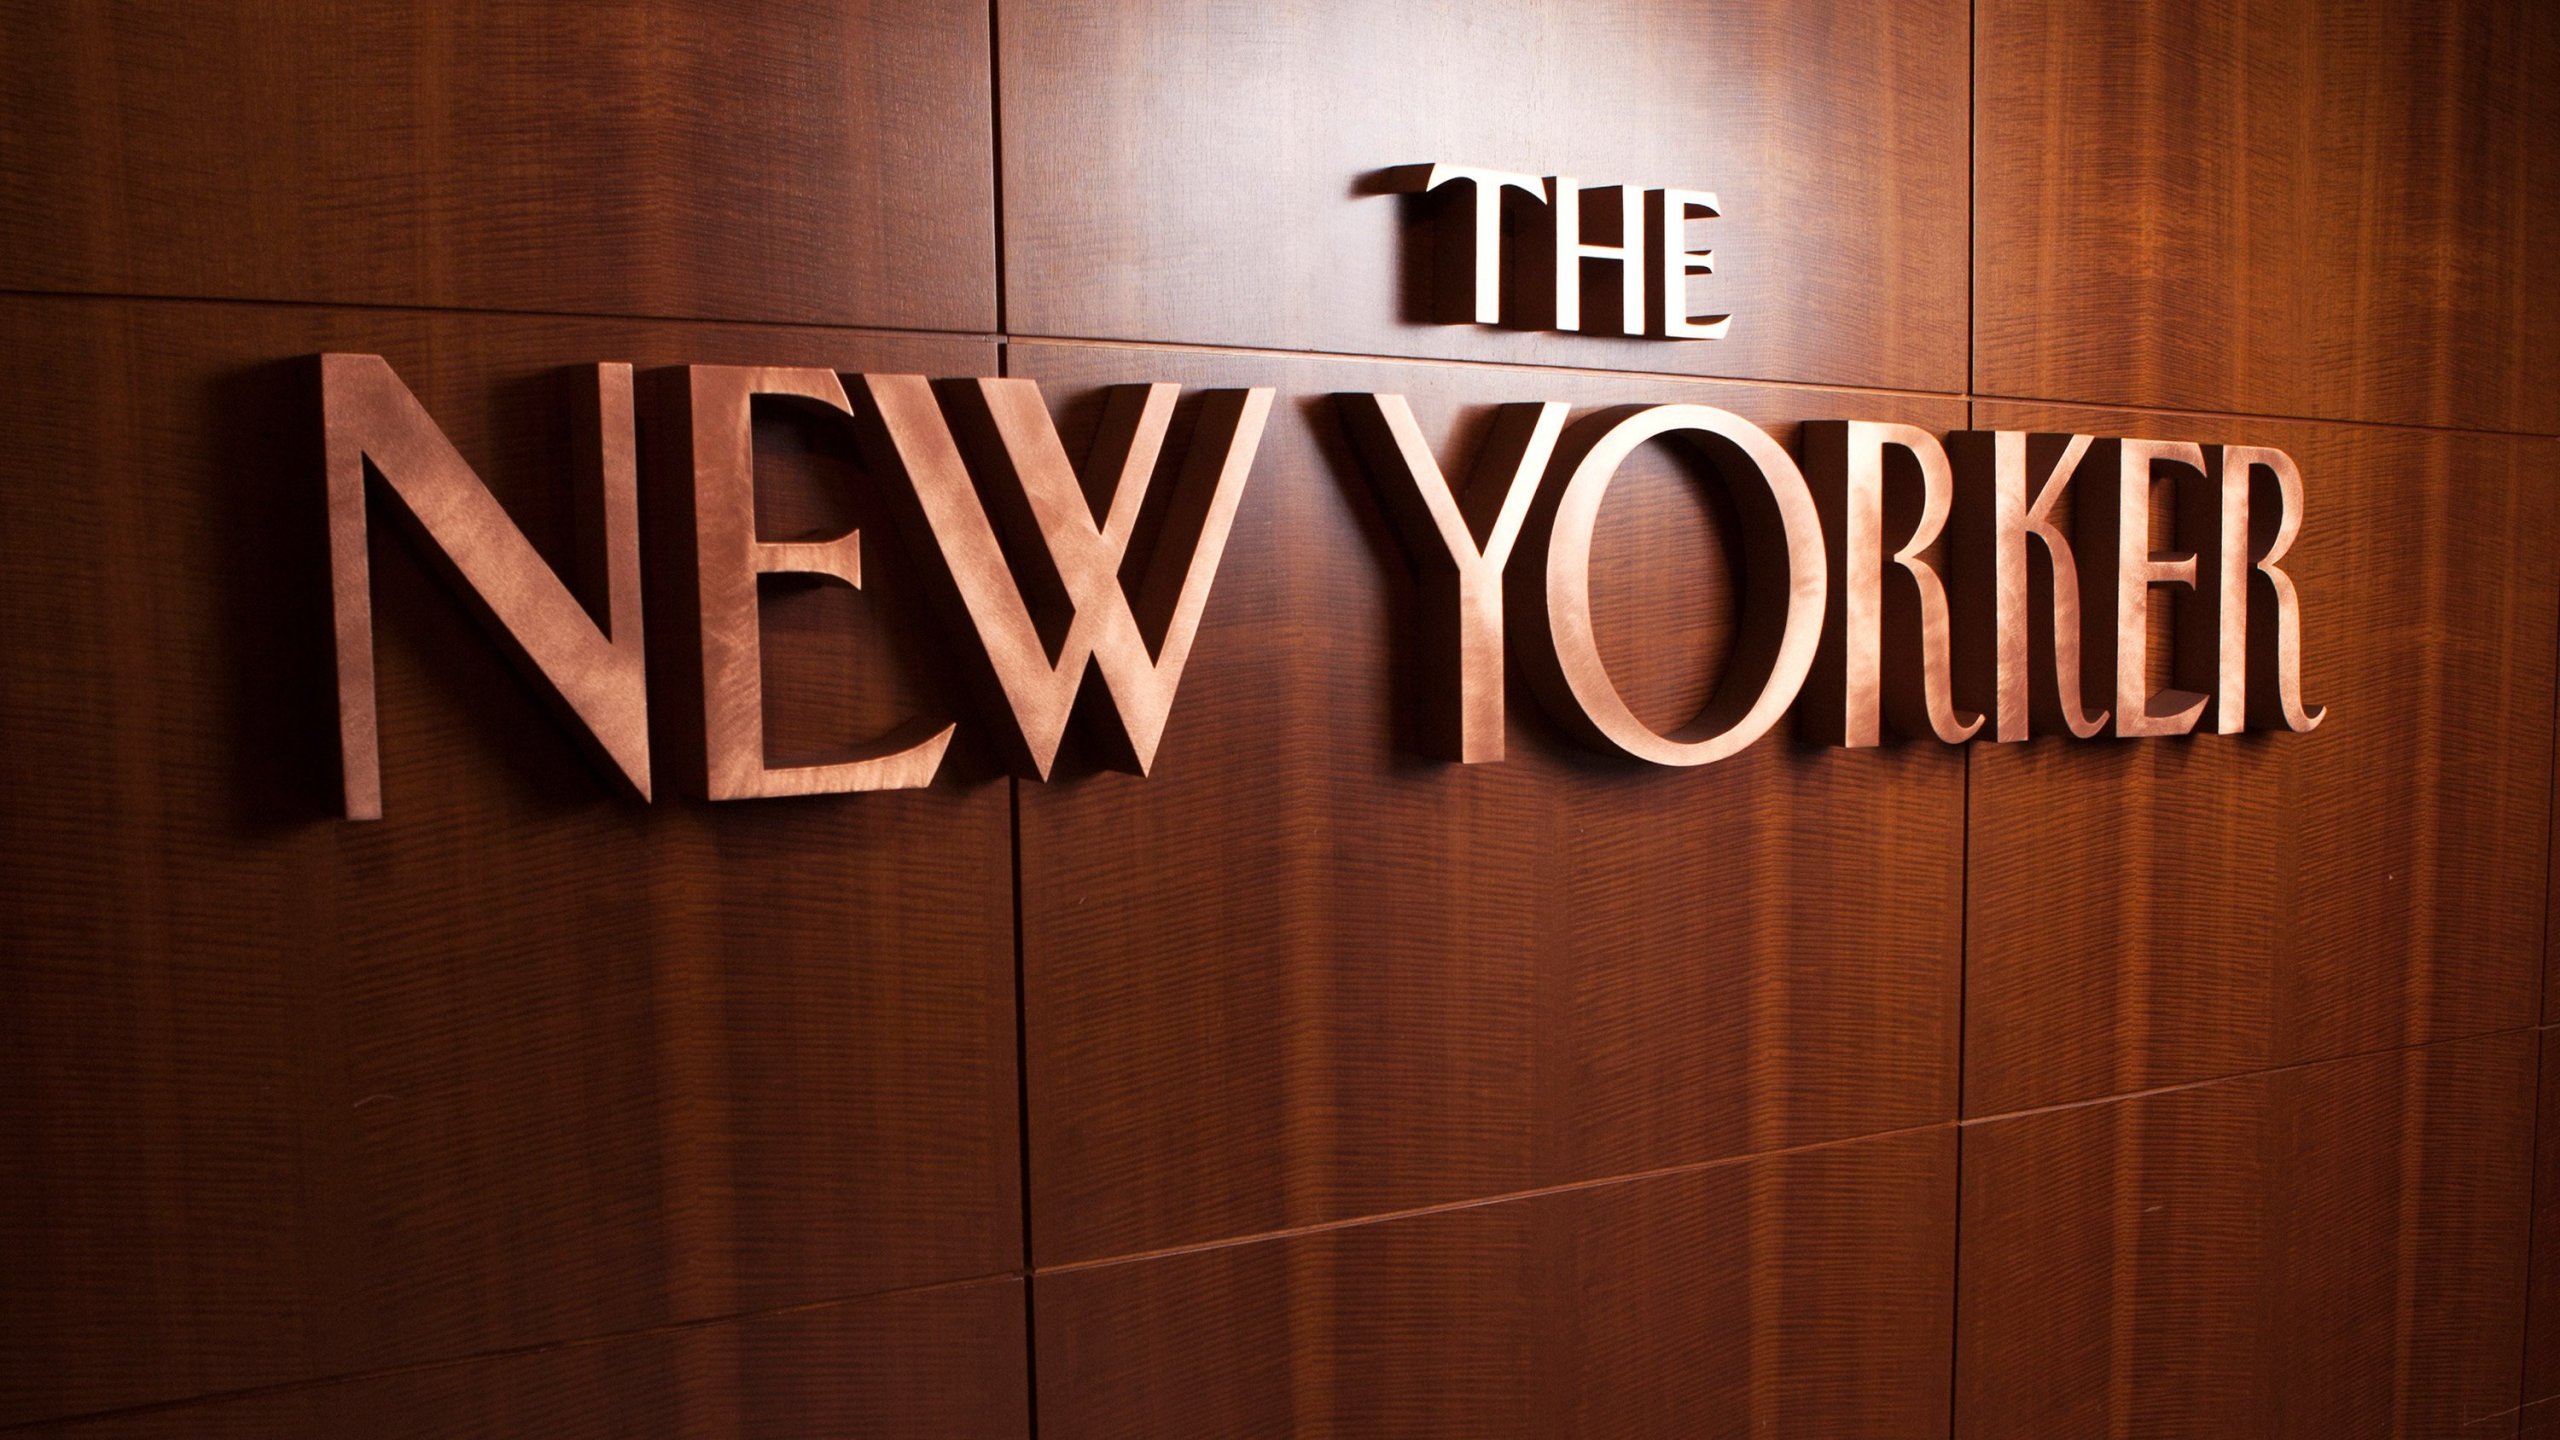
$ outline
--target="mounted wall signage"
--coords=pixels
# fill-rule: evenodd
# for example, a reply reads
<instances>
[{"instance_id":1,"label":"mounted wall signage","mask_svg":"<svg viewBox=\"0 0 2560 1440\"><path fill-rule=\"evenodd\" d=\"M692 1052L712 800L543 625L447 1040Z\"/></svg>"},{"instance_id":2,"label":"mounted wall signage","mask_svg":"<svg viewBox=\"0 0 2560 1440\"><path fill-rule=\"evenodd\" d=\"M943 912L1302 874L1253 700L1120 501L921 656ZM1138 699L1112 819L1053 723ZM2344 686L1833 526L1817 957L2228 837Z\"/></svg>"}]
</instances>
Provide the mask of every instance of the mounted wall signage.
<instances>
[{"instance_id":1,"label":"mounted wall signage","mask_svg":"<svg viewBox=\"0 0 2560 1440\"><path fill-rule=\"evenodd\" d=\"M1714 192L1624 185L1587 186L1573 178L1439 162L1386 171L1386 187L1429 194L1464 185L1471 204L1451 215L1436 274L1441 277L1443 310L1481 324L1514 323L1566 331L1597 327L1614 307L1618 334L1675 339L1718 339L1729 333L1731 315L1691 313L1690 278L1713 273L1713 251L1692 249L1691 223L1722 214ZM1526 246L1522 313L1504 313L1504 205L1515 194L1545 207L1549 244ZM1601 291L1603 302L1586 313L1585 288Z\"/></svg>"},{"instance_id":2,"label":"mounted wall signage","mask_svg":"<svg viewBox=\"0 0 2560 1440\"><path fill-rule=\"evenodd\" d=\"M1947 742L2314 728L2324 715L2300 696L2300 598L2283 562L2301 526L2303 480L2289 455L2263 447L1967 430L1941 439L1914 427L1841 419L1805 423L1798 457L1740 415L1693 402L1601 411L1570 427L1563 401L1505 406L1461 500L1399 394L1336 396L1420 573L1436 683L1448 700L1441 749L1461 764L1502 759L1507 646L1545 708L1588 743L1664 766L1703 765L1741 752L1795 708L1809 737L1856 748L1897 733ZM344 801L350 819L381 815L366 499L370 479L413 518L455 583L562 708L573 730L644 800L653 793L650 706L676 706L677 767L688 788L712 800L912 788L931 783L955 732L954 720L919 716L849 759L778 767L765 757L757 577L796 573L861 586L860 533L786 544L756 537L752 406L763 396L846 422L897 497L907 550L924 564L982 698L980 718L1023 776L1048 777L1091 669L1109 702L1098 739L1123 769L1151 768L1273 403L1270 387L1207 392L1134 594L1120 580L1179 398L1171 383L1114 387L1082 470L1071 462L1036 383L1018 378L951 381L788 368L693 366L676 373L670 427L689 480L669 564L683 661L651 683L642 642L637 431L631 366L601 363L577 431L594 475L606 609L600 624L544 561L385 360L365 354L319 356ZM1718 691L1690 724L1664 734L1639 719L1614 686L1593 632L1590 563L1597 516L1614 476L1638 447L1657 439L1685 446L1712 465L1732 495L1745 562L1739 634ZM1685 240L1687 217L1716 210L1705 193L1656 190L1645 199L1655 237L1654 334L1720 335L1729 317L1665 317L1660 301L1709 265ZM1638 205L1621 189L1613 244L1596 247L1558 220L1556 307L1572 316L1584 261L1635 267ZM1490 266L1483 196L1532 178L1478 167L1432 166L1425 187L1472 181L1479 266ZM2190 591L2175 619L2166 688L2152 689L2155 590ZM1047 574L1016 575L988 502L1021 515ZM1553 176L1538 187L1562 215L1586 213L1592 191ZM2167 491L2179 548L2153 550L2155 511ZM2057 506L2075 489L2076 534L2066 536ZM1621 295L1620 321L1632 334L1643 318Z\"/></svg>"}]
</instances>

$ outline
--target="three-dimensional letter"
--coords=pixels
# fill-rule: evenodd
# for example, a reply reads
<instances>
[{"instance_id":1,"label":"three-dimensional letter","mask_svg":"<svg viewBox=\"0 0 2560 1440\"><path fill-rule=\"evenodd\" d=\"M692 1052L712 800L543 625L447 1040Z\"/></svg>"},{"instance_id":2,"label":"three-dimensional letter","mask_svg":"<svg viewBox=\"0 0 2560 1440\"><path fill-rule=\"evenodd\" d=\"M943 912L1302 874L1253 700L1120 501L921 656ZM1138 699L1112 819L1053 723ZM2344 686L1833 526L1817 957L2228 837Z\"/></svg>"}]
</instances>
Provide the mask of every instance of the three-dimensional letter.
<instances>
[{"instance_id":1,"label":"three-dimensional letter","mask_svg":"<svg viewBox=\"0 0 2560 1440\"><path fill-rule=\"evenodd\" d=\"M1692 315L1689 308L1689 280L1692 275L1714 273L1712 249L1691 250L1688 235L1692 214L1712 218L1721 214L1716 193L1679 189L1657 189L1648 193L1648 215L1659 248L1649 293L1661 336L1673 339L1718 339L1730 332L1731 314Z\"/></svg>"},{"instance_id":2,"label":"three-dimensional letter","mask_svg":"<svg viewBox=\"0 0 2560 1440\"><path fill-rule=\"evenodd\" d=\"M947 609L976 639L982 682L1013 715L1020 744L1014 761L1044 780L1053 765L1089 661L1099 671L1120 722L1118 762L1145 774L1158 746L1270 408L1273 392L1267 387L1209 392L1163 527L1132 602L1118 578L1170 422L1178 385L1116 386L1081 483L1034 381L1018 378L956 382L950 415L920 376L865 375L859 385L879 458L903 471L911 488L921 545L941 556ZM1009 511L1021 506L1027 538L1040 545L1059 585L1064 636L1054 659L1020 580L1012 572L951 425L954 419L971 431L975 449L1009 471L988 492Z\"/></svg>"},{"instance_id":3,"label":"three-dimensional letter","mask_svg":"<svg viewBox=\"0 0 2560 1440\"><path fill-rule=\"evenodd\" d=\"M2196 586L2199 561L2193 553L2153 550L2152 522L2158 479L2153 473L2155 462L2183 466L2199 479L2205 473L2202 449L2193 443L2138 439L2106 439L2092 446L2093 483L2079 507L2079 528L2087 554L2112 556L2114 581L2101 592L2105 602L2083 610L2083 650L2100 674L2111 674L2116 735L2151 738L2191 732L2206 703L2206 695L2175 687L2152 692L2149 680L2149 635L2153 587L2167 585Z\"/></svg>"},{"instance_id":4,"label":"three-dimensional letter","mask_svg":"<svg viewBox=\"0 0 2560 1440\"><path fill-rule=\"evenodd\" d=\"M1956 688L1961 703L1994 715L1998 741L2024 740L2029 736L2031 708L2041 710L2044 702L2031 681L2038 642L2044 642L2051 677L2053 714L2046 718L2080 739L2092 737L2105 725L2109 712L2086 707L2082 678L2080 585L2071 545L2055 521L2055 508L2091 448L2091 436L1968 431L1949 436L1957 500L1949 541L1956 629L1991 635L1991 644L1955 651ZM2044 577L2032 574L2027 546L2032 537L2048 560ZM2030 461L2042 477L2028 499ZM2050 623L2035 625L2031 611L2046 610Z\"/></svg>"},{"instance_id":5,"label":"three-dimensional letter","mask_svg":"<svg viewBox=\"0 0 2560 1440\"><path fill-rule=\"evenodd\" d=\"M1550 712L1586 738L1656 764L1689 767L1737 754L1777 723L1792 704L1813 663L1825 609L1826 565L1819 516L1798 466L1766 432L1731 412L1698 404L1667 404L1594 417L1573 440L1578 459L1553 507L1533 509L1533 534L1544 542L1543 575L1515 580L1515 594L1543 616L1549 646L1533 650L1532 681ZM1702 712L1676 735L1657 733L1635 715L1614 685L1597 650L1590 604L1590 552L1599 509L1614 475L1637 446L1658 437L1679 437L1702 449L1728 479L1749 559L1739 634L1725 675Z\"/></svg>"},{"instance_id":6,"label":"three-dimensional letter","mask_svg":"<svg viewBox=\"0 0 2560 1440\"><path fill-rule=\"evenodd\" d=\"M1632 186L1583 187L1571 177L1555 176L1548 179L1550 212L1554 228L1554 290L1555 328L1566 331L1581 329L1582 266L1585 261L1613 263L1619 268L1620 334L1643 335L1646 291L1642 269L1644 246L1644 194ZM1586 208L1608 219L1608 211L1614 208L1615 243L1594 243L1587 240ZM1586 207L1586 198L1596 203Z\"/></svg>"},{"instance_id":7,"label":"three-dimensional letter","mask_svg":"<svg viewBox=\"0 0 2560 1440\"><path fill-rule=\"evenodd\" d=\"M2237 731L2243 723L2260 728L2309 732L2325 718L2326 707L2306 706L2301 695L2299 594L2291 576L2279 567L2298 536L2303 505L2303 481L2297 464L2288 453L2268 447L2222 447L2215 457L2227 511L2237 508L2229 523L2236 540L2221 543L2228 562L2236 565L2236 578L2223 592L2245 611L2245 666L2236 666L2227 655L2217 654L2217 670L2233 679L2233 696L2226 706L2217 699L2217 728ZM2272 482L2273 521L2265 520L2266 507L2254 505L2253 478L2262 474ZM2259 532L2268 535L2265 550L2252 561L2247 556ZM2217 624L2216 638L2228 645L2231 624Z\"/></svg>"},{"instance_id":8,"label":"three-dimensional letter","mask_svg":"<svg viewBox=\"0 0 2560 1440\"><path fill-rule=\"evenodd\" d=\"M1501 760L1505 750L1503 573L1537 488L1553 454L1568 408L1564 401L1503 406L1462 499L1453 493L1402 395L1346 393L1340 397L1353 433L1369 457L1401 535L1423 578L1421 601L1434 665L1454 662L1454 673L1441 676L1452 698L1450 733L1435 737L1461 764Z\"/></svg>"},{"instance_id":9,"label":"three-dimensional letter","mask_svg":"<svg viewBox=\"0 0 2560 1440\"><path fill-rule=\"evenodd\" d=\"M1427 193L1453 182L1473 183L1471 246L1463 253L1472 257L1468 268L1472 293L1472 318L1479 324L1494 324L1500 320L1501 267L1500 250L1502 191L1512 188L1542 200L1546 190L1538 176L1474 166L1434 163L1423 176L1423 191Z\"/></svg>"},{"instance_id":10,"label":"three-dimensional letter","mask_svg":"<svg viewBox=\"0 0 2560 1440\"><path fill-rule=\"evenodd\" d=\"M1961 743L1982 728L1983 716L1959 714L1952 700L1949 607L1939 575L1921 554L1936 541L1951 509L1953 485L1945 450L1928 432L1906 425L1845 421L1811 421L1802 430L1806 476L1822 517L1831 591L1814 681L1808 687L1808 731L1817 740L1856 748L1880 744L1882 712L1891 708L1897 728L1911 736L1925 731L1948 743ZM1905 453L1915 462L1920 486L1920 512L1908 539L1890 555L1911 594L1887 597L1885 579L1885 466L1888 449Z\"/></svg>"},{"instance_id":11,"label":"three-dimensional letter","mask_svg":"<svg viewBox=\"0 0 2560 1440\"><path fill-rule=\"evenodd\" d=\"M344 803L348 819L379 819L381 806L365 485L368 470L399 500L488 623L529 670L543 679L603 757L646 800L651 786L641 609L631 369L622 363L596 366L594 459L601 490L599 538L607 589L607 622L601 628L532 546L384 359L370 354L323 354L320 367Z\"/></svg>"},{"instance_id":12,"label":"three-dimensional letter","mask_svg":"<svg viewBox=\"0 0 2560 1440\"><path fill-rule=\"evenodd\" d=\"M690 568L684 587L696 625L698 668L688 679L685 721L699 726L700 783L707 798L716 800L925 787L934 778L954 730L950 723L911 720L842 761L774 767L766 762L759 575L802 573L861 588L860 531L814 542L764 542L755 534L755 491L751 405L755 396L787 397L848 414L851 408L839 378L828 369L695 366L686 371L692 486Z\"/></svg>"}]
</instances>

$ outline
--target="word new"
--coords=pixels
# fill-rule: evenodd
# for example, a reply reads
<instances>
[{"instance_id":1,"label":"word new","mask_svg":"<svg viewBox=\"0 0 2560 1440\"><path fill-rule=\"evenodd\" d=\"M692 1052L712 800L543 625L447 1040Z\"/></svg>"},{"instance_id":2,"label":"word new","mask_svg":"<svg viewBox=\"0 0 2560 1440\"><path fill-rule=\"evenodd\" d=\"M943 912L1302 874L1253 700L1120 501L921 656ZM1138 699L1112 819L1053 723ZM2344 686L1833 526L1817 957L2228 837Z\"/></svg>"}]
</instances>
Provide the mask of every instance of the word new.
<instances>
[{"instance_id":1,"label":"word new","mask_svg":"<svg viewBox=\"0 0 2560 1440\"><path fill-rule=\"evenodd\" d=\"M2319 723L2299 699L2299 597L2281 563L2299 527L2302 481L2291 457L2270 448L1961 431L1948 444L1909 426L1822 420L1804 426L1804 466L1763 430L1729 411L1683 403L1598 413L1568 432L1563 402L1504 406L1463 508L1400 395L1338 396L1418 563L1450 707L1446 749L1462 763L1502 758L1505 644L1516 647L1544 706L1588 741L1661 765L1701 765L1739 752L1799 703L1813 736L1853 747L1878 744L1885 720L1914 737L2024 739L2032 729L2145 736ZM860 533L787 544L756 536L752 403L769 396L848 418L876 473L894 478L895 510L989 711L1012 721L989 728L1019 774L1048 777L1089 670L1108 699L1110 760L1143 774L1152 766L1273 401L1269 387L1207 392L1150 553L1134 568L1128 551L1174 417L1175 384L1115 386L1083 467L1073 464L1034 381L855 375L803 368L688 366L673 411L690 472L669 557L682 661L660 680L688 786L711 800L923 787L937 774L955 725L918 718L845 759L777 766L765 757L758 576L793 573L861 586ZM643 641L632 367L597 365L591 418L605 602L601 624L569 591L382 358L319 356L344 800L350 819L381 815L366 498L372 484L399 504L488 623L559 702L580 735L644 799L652 794L650 691ZM1640 721L1613 685L1592 631L1589 564L1596 518L1613 477L1637 447L1658 439L1688 444L1712 464L1733 496L1745 557L1740 636L1718 690L1694 722L1666 735ZM2149 689L2154 590L2189 590L2177 618L2173 688ZM1027 588L1005 556L990 501L1043 550L1047 573ZM2171 485L2185 553L2152 550L2155 496ZM1906 533L1886 534L1888 485L1918 517ZM2078 530L2066 538L2056 506L2072 487ZM2074 550L2105 565L2104 579L2079 580Z\"/></svg>"}]
</instances>

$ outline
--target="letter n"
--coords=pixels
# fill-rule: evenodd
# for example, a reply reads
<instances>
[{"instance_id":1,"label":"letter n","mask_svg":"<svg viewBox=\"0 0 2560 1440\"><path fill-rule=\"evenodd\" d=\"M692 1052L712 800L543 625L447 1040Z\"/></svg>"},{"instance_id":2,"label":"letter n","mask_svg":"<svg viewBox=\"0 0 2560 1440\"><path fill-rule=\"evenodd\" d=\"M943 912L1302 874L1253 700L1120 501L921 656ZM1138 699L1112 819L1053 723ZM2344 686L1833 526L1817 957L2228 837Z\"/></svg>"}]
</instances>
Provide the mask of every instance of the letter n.
<instances>
[{"instance_id":1,"label":"letter n","mask_svg":"<svg viewBox=\"0 0 2560 1440\"><path fill-rule=\"evenodd\" d=\"M320 363L344 800L349 819L379 819L381 806L366 505L366 477L375 478L416 524L449 577L515 656L547 685L593 745L645 800L651 794L642 642L631 368L623 363L596 366L595 458L602 489L600 538L609 598L607 624L601 629L529 542L384 359L373 355L323 354Z\"/></svg>"}]
</instances>

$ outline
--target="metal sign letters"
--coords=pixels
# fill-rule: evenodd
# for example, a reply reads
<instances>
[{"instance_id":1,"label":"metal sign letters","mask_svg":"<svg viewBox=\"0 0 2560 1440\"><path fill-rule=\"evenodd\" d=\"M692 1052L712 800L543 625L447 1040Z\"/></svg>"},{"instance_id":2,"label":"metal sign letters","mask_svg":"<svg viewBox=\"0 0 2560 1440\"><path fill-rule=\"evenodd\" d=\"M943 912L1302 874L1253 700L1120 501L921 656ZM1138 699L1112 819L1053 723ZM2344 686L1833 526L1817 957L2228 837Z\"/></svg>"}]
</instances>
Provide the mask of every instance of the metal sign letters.
<instances>
[{"instance_id":1,"label":"metal sign letters","mask_svg":"<svg viewBox=\"0 0 2560 1440\"><path fill-rule=\"evenodd\" d=\"M2128 438L1966 431L1941 438L1911 426L1841 419L1806 422L1796 455L1742 416L1693 402L1570 414L1562 401L1504 406L1463 490L1446 476L1402 395L1355 392L1334 397L1417 570L1431 686L1449 697L1439 751L1459 764L1504 758L1506 657L1560 724L1592 745L1663 766L1697 766L1738 754L1794 712L1806 738L1856 748L1899 736L1944 743L2313 729L2325 714L2301 696L2301 597L2284 563L2302 523L2303 477L2282 450ZM1117 387L1081 466L1071 459L1035 382L729 366L687 367L668 428L690 485L656 624L684 633L673 674L650 676L642 645L637 431L631 366L600 364L578 428L607 594L601 620L569 592L384 359L366 354L319 356L345 814L381 815L367 520L368 486L406 512L451 578L607 768L644 800L653 795L652 706L684 787L713 800L913 788L932 782L960 724L976 724L1021 776L1050 776L1089 673L1101 680L1092 736L1122 768L1147 773L1159 748L1274 400L1269 387L1206 392L1148 554L1129 554L1173 424L1177 385ZM761 396L851 425L878 478L896 489L906 552L922 564L982 702L969 717L917 716L856 754L819 764L773 765L765 755L758 576L790 573L861 586L861 534L782 544L756 534L753 405ZM1590 576L1595 525L1614 477L1636 448L1659 440L1686 450L1720 476L1742 528L1742 610L1727 672L1698 716L1667 734L1639 719L1613 681L1594 634ZM1503 197L1517 193L1549 211L1552 305L1534 321L1686 340L1725 335L1731 316L1691 314L1688 282L1714 269L1689 226L1719 209L1706 191L1585 186L1569 178L1444 163L1396 171L1409 191L1466 193L1459 274L1472 320L1503 324ZM2164 589L2184 594L2159 661L2150 653ZM991 503L1045 572L1018 576ZM1591 278L1617 282L1598 307L1585 292Z\"/></svg>"}]
</instances>

